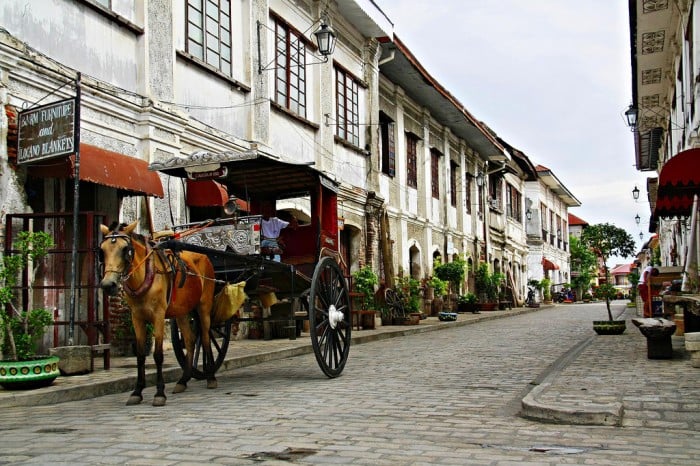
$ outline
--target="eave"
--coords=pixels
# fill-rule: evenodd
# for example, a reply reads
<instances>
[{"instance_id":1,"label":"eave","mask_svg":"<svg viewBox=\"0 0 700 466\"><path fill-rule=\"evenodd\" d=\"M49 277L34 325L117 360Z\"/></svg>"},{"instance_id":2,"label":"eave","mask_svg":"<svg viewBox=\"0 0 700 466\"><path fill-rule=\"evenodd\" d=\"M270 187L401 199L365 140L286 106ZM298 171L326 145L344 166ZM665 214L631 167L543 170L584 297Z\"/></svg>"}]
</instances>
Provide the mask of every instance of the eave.
<instances>
[{"instance_id":1,"label":"eave","mask_svg":"<svg viewBox=\"0 0 700 466\"><path fill-rule=\"evenodd\" d=\"M577 207L581 206L581 202L574 196L554 174L551 170L544 166L538 165L537 167L537 171L539 179L554 193L569 207Z\"/></svg>"},{"instance_id":2,"label":"eave","mask_svg":"<svg viewBox=\"0 0 700 466\"><path fill-rule=\"evenodd\" d=\"M462 139L485 160L501 163L511 159L504 148L488 130L451 94L430 75L400 39L394 35L393 42L388 38L380 38L386 55L393 58L387 60L380 64L380 72L392 82L403 89L408 97L427 109L437 122L447 127L458 137Z\"/></svg>"}]
</instances>

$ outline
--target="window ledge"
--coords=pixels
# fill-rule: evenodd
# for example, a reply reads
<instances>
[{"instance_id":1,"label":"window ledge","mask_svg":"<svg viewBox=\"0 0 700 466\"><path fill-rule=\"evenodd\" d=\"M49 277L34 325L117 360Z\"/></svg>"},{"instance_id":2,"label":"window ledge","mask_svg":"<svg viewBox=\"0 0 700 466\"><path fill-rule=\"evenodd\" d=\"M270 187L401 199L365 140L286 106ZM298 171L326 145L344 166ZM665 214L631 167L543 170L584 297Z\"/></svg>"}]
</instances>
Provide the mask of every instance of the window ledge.
<instances>
[{"instance_id":1,"label":"window ledge","mask_svg":"<svg viewBox=\"0 0 700 466\"><path fill-rule=\"evenodd\" d=\"M81 3L95 11L101 15L120 25L125 27L137 35L142 35L144 32L144 28L135 24L126 18L120 15L98 3L92 0L77 0Z\"/></svg>"},{"instance_id":2,"label":"window ledge","mask_svg":"<svg viewBox=\"0 0 700 466\"><path fill-rule=\"evenodd\" d=\"M177 49L177 55L185 60L227 82L233 85L236 90L247 93L251 91L250 87L225 74L198 58L186 52Z\"/></svg>"},{"instance_id":3,"label":"window ledge","mask_svg":"<svg viewBox=\"0 0 700 466\"><path fill-rule=\"evenodd\" d=\"M271 107L275 110L281 113L290 118L298 121L308 127L314 130L318 130L321 126L299 115L294 113L288 109L275 102L274 100L270 100Z\"/></svg>"},{"instance_id":4,"label":"window ledge","mask_svg":"<svg viewBox=\"0 0 700 466\"><path fill-rule=\"evenodd\" d=\"M372 156L370 150L365 150L336 135L334 135L334 140L336 143L341 145L348 149L366 157Z\"/></svg>"}]
</instances>

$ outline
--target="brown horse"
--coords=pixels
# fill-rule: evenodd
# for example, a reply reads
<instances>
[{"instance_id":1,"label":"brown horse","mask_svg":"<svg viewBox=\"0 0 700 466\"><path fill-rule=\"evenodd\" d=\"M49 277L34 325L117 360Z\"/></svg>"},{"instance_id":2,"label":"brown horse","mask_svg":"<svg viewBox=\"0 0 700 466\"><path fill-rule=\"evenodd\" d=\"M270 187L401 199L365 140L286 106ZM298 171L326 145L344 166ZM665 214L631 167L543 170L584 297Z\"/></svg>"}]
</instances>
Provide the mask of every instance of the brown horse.
<instances>
[{"instance_id":1,"label":"brown horse","mask_svg":"<svg viewBox=\"0 0 700 466\"><path fill-rule=\"evenodd\" d=\"M178 253L151 247L148 240L141 235L133 233L137 221L127 226L122 225L112 230L101 224L104 239L101 245L105 271L100 286L107 294L115 295L121 283L124 298L130 309L136 337L136 349L138 369L136 386L126 405L140 404L142 400L142 391L145 387L146 322L153 324L155 341L154 358L157 369L157 389L152 406L164 406L166 401L165 386L162 372L163 356L163 341L166 318L175 318L184 340L186 352L186 366L172 393L182 393L191 377L195 337L188 316L195 308L199 317L201 333L201 346L205 353L204 370L207 380L207 388L216 388L217 382L215 378L209 332L215 284L213 266L206 255L185 251Z\"/></svg>"}]
</instances>

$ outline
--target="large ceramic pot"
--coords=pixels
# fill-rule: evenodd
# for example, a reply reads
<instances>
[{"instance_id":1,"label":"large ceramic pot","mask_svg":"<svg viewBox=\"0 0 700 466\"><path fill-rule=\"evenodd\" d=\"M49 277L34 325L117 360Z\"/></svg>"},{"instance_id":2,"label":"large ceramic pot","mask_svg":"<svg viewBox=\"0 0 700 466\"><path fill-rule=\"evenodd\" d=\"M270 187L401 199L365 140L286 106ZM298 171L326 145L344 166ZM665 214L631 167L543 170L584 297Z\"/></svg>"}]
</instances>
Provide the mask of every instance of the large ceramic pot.
<instances>
[{"instance_id":1,"label":"large ceramic pot","mask_svg":"<svg viewBox=\"0 0 700 466\"><path fill-rule=\"evenodd\" d=\"M0 385L6 389L10 390L15 389L30 389L48 386L60 375L58 364L60 359L55 356L44 356L25 361L0 361Z\"/></svg>"},{"instance_id":2,"label":"large ceramic pot","mask_svg":"<svg viewBox=\"0 0 700 466\"><path fill-rule=\"evenodd\" d=\"M612 321L607 320L603 321L593 321L593 327L595 332L599 335L619 335L623 334L626 329L626 324L624 320L616 321Z\"/></svg>"}]
</instances>

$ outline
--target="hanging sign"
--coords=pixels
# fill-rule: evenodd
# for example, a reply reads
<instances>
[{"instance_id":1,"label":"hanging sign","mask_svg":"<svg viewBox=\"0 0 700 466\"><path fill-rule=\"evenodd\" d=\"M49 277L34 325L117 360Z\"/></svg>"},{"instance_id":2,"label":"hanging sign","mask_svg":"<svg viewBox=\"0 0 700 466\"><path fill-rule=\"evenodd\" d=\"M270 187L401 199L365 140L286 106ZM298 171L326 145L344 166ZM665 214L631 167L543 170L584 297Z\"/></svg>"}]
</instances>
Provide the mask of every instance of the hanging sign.
<instances>
[{"instance_id":1,"label":"hanging sign","mask_svg":"<svg viewBox=\"0 0 700 466\"><path fill-rule=\"evenodd\" d=\"M189 179L194 180L209 180L221 178L225 177L228 173L228 169L224 166L216 169L203 171L187 171L187 175Z\"/></svg>"},{"instance_id":2,"label":"hanging sign","mask_svg":"<svg viewBox=\"0 0 700 466\"><path fill-rule=\"evenodd\" d=\"M75 149L75 98L61 101L19 112L18 119L18 143L17 162L22 164L74 153Z\"/></svg>"}]
</instances>

